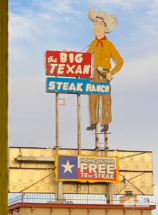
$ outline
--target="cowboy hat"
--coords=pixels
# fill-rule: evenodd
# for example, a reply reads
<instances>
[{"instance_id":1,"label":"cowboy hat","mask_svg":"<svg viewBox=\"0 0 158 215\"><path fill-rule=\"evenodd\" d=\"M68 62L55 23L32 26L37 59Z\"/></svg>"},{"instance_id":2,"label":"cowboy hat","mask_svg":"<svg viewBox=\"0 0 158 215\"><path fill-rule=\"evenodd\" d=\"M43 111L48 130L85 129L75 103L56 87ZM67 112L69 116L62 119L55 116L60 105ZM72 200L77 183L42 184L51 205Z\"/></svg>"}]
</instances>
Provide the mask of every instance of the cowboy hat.
<instances>
[{"instance_id":1,"label":"cowboy hat","mask_svg":"<svg viewBox=\"0 0 158 215\"><path fill-rule=\"evenodd\" d=\"M101 22L105 22L107 26L106 31L105 29L105 33L109 33L113 31L117 25L117 19L114 15L110 14L106 14L105 12L99 11L97 14L94 8L92 6L92 9L91 7L87 13L88 17L92 22L96 21Z\"/></svg>"}]
</instances>

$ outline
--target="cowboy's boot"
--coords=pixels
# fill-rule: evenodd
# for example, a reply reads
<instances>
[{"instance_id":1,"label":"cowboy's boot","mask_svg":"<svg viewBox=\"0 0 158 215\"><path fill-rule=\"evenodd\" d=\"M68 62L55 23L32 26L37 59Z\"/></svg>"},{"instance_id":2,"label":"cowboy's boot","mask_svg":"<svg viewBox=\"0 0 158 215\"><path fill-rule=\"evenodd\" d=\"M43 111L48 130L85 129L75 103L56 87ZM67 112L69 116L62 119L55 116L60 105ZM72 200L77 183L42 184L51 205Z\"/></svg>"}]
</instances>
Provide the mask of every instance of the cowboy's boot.
<instances>
[{"instance_id":1,"label":"cowboy's boot","mask_svg":"<svg viewBox=\"0 0 158 215\"><path fill-rule=\"evenodd\" d=\"M91 130L91 131L95 129L96 129L96 124L89 124L91 125L87 127L86 130Z\"/></svg>"},{"instance_id":2,"label":"cowboy's boot","mask_svg":"<svg viewBox=\"0 0 158 215\"><path fill-rule=\"evenodd\" d=\"M107 123L106 125L104 125L100 132L104 132L108 131L108 127L109 127Z\"/></svg>"}]
</instances>

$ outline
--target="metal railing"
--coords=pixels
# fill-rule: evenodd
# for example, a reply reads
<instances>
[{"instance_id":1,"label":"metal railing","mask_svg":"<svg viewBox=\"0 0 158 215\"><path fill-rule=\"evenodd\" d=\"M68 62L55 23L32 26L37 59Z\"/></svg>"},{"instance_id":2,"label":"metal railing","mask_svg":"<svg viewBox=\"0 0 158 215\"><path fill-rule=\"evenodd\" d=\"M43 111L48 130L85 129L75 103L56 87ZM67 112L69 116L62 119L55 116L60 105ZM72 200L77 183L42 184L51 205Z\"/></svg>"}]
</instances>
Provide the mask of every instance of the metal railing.
<instances>
[{"instance_id":1,"label":"metal railing","mask_svg":"<svg viewBox=\"0 0 158 215\"><path fill-rule=\"evenodd\" d=\"M8 204L11 205L18 203L54 203L73 204L107 204L106 197L105 195L98 195L70 194L63 194L63 198L59 200L55 199L55 195L53 194L23 194L21 195L11 199L9 199ZM119 197L121 196L115 196L117 197L113 199L115 200L109 200L111 201L107 203L110 204L118 204L131 205L135 205L139 206L140 205L144 205L149 206L150 204L149 200L147 197L125 196Z\"/></svg>"}]
</instances>

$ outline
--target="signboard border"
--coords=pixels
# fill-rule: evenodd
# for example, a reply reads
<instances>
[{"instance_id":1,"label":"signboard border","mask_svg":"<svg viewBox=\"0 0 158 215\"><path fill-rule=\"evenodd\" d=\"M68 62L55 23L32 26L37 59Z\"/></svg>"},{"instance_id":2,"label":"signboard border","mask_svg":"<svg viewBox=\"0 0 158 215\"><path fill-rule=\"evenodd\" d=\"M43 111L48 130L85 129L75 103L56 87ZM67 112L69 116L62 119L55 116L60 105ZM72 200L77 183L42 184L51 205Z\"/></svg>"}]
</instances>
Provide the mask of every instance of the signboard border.
<instances>
[{"instance_id":1,"label":"signboard border","mask_svg":"<svg viewBox=\"0 0 158 215\"><path fill-rule=\"evenodd\" d=\"M47 77L46 80L46 93L54 93L71 94L78 94L87 95L91 94L102 95L109 95L111 90L111 86L109 82L94 82L87 78L88 79L83 78L79 79L74 78L56 77ZM63 84L63 83L67 83L71 85L72 84L83 84L82 88L82 91L78 90L73 91L68 89L65 89L64 91L63 87L60 86L60 90L59 88L58 90L56 84L59 82ZM91 89L86 89L88 84L96 88L92 92ZM99 88L97 92L96 89L97 85L98 85L102 86ZM52 81L53 83L54 86L49 86ZM100 88L103 87L105 88L104 91ZM48 89L51 87L53 87L53 89ZM107 90L106 88L107 86L108 88Z\"/></svg>"},{"instance_id":2,"label":"signboard border","mask_svg":"<svg viewBox=\"0 0 158 215\"><path fill-rule=\"evenodd\" d=\"M44 57L45 55L45 75L48 76L55 76L59 75L57 76L68 77L76 77L87 78L91 78L93 73L92 64L92 53L83 52L79 52L69 51L71 52L60 51L46 50ZM88 75L82 73L76 74L73 73L69 74L64 74L64 70L63 73L63 74L57 72L53 73L48 72L48 66L46 65L51 64L51 62L48 62L48 55L51 53L52 56L49 57L52 57L53 55L53 54L57 53L61 54L59 53L64 53L68 55L71 54L76 54L74 55L81 54L88 55L90 56L90 60L91 64L90 66ZM53 65L54 64L58 64L58 67L60 63L60 65L72 64L71 65L71 66L76 64L78 67L78 65L82 65L83 67L82 61L81 63L77 63L73 61L74 62L70 62L70 59L65 62L60 62L60 59L58 59L59 61L58 63L56 62L52 62ZM86 64L84 65L88 65L90 64ZM83 60L85 61L87 60ZM85 63L87 62L83 62Z\"/></svg>"},{"instance_id":3,"label":"signboard border","mask_svg":"<svg viewBox=\"0 0 158 215\"><path fill-rule=\"evenodd\" d=\"M96 183L97 181L97 183L101 182L100 183L104 182L111 183L119 183L119 158L118 156L108 157L101 156L89 155L88 156L84 154L80 155L67 155L59 154L55 154L55 180L58 181L73 181L86 183L87 182L92 183ZM82 157L80 156L85 157L89 157L104 158L115 158L116 160L116 179L115 181L107 180L103 180L101 181L96 180L90 181L86 179L59 179L58 176L58 156L69 156Z\"/></svg>"}]
</instances>

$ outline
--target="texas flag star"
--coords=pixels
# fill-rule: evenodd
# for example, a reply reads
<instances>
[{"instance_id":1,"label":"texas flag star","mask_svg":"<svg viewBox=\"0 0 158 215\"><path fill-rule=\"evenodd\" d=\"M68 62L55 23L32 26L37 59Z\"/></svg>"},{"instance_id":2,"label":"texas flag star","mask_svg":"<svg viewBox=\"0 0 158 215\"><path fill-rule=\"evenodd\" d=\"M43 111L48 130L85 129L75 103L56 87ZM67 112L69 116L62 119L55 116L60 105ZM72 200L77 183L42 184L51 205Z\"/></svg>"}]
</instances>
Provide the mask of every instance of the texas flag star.
<instances>
[{"instance_id":1,"label":"texas flag star","mask_svg":"<svg viewBox=\"0 0 158 215\"><path fill-rule=\"evenodd\" d=\"M71 168L75 166L76 165L70 165L69 160L66 161L68 162L64 165L60 165L63 166L65 168L64 171L64 173L68 171L71 173L72 173L72 172Z\"/></svg>"}]
</instances>

